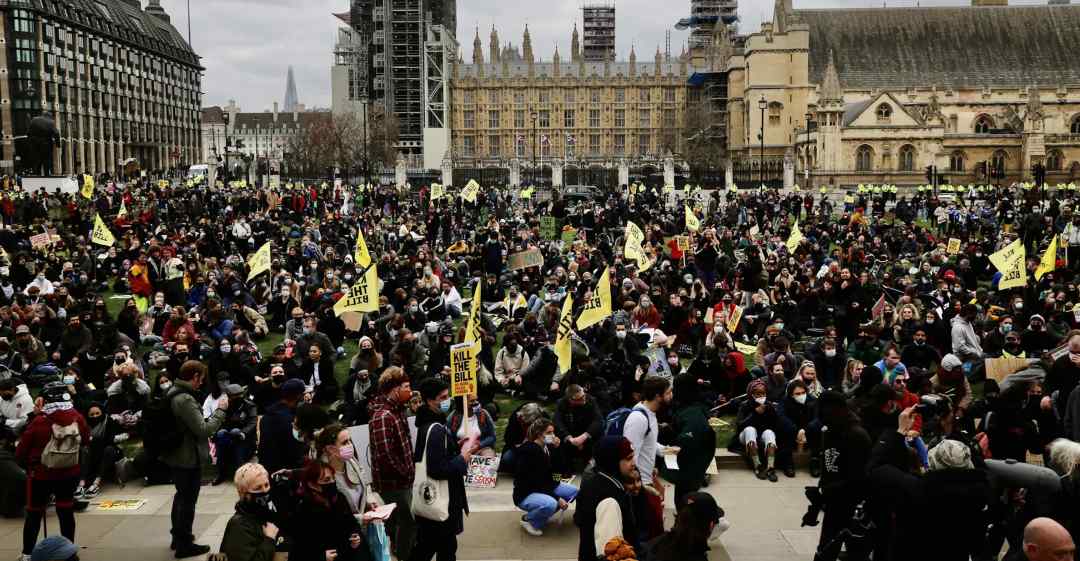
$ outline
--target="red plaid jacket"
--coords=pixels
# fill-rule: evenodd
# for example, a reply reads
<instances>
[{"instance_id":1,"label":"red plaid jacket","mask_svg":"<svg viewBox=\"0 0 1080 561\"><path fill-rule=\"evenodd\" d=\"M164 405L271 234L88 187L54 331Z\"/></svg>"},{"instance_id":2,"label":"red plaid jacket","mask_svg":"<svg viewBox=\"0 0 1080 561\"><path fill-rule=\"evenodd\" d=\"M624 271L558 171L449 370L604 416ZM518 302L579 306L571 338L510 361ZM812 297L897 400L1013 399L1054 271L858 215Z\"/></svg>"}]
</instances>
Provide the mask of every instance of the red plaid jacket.
<instances>
[{"instance_id":1,"label":"red plaid jacket","mask_svg":"<svg viewBox=\"0 0 1080 561\"><path fill-rule=\"evenodd\" d=\"M372 413L369 426L370 434L370 450L372 469L372 486L376 492L399 490L411 488L415 473L415 465L413 459L413 446L404 406L392 402L385 396L380 395L373 400L371 408Z\"/></svg>"}]
</instances>

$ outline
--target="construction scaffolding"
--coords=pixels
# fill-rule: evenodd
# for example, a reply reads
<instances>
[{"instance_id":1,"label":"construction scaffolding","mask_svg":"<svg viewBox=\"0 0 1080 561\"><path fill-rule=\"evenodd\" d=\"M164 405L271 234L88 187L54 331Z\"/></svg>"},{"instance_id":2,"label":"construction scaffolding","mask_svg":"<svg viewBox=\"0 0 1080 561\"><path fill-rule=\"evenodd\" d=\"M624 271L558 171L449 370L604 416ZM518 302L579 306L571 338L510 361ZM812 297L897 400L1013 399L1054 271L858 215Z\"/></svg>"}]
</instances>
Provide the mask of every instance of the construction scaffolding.
<instances>
[{"instance_id":1,"label":"construction scaffolding","mask_svg":"<svg viewBox=\"0 0 1080 561\"><path fill-rule=\"evenodd\" d=\"M712 44L713 33L717 25L732 25L738 21L738 0L690 0L691 7L690 16L679 21L675 27L680 30L691 29L688 45L692 57L697 53L705 52Z\"/></svg>"},{"instance_id":2,"label":"construction scaffolding","mask_svg":"<svg viewBox=\"0 0 1080 561\"><path fill-rule=\"evenodd\" d=\"M614 1L594 1L590 0L583 5L583 49L582 54L585 61L594 62L615 61L616 14Z\"/></svg>"}]
</instances>

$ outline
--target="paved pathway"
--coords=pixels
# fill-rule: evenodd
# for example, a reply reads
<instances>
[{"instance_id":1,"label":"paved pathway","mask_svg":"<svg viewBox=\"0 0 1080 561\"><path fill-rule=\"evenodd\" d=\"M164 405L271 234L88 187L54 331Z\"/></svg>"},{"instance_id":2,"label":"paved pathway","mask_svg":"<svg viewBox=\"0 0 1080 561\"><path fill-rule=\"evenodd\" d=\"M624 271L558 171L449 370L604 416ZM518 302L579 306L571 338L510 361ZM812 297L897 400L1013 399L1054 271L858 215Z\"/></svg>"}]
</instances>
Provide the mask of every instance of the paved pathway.
<instances>
[{"instance_id":1,"label":"paved pathway","mask_svg":"<svg viewBox=\"0 0 1080 561\"><path fill-rule=\"evenodd\" d=\"M811 560L817 540L817 529L798 527L806 507L802 488L814 482L803 473L793 480L782 477L778 483L757 480L747 469L722 469L709 488L726 512L733 526L723 537L723 547L715 548L710 556L712 561L789 561L795 559ZM172 493L171 486L145 487L130 484L127 488L110 487L98 500L117 499L145 499L146 503L137 511L103 513L92 507L77 517L77 540L81 548L80 558L86 561L163 561L173 558L169 549L169 517ZM496 489L485 491L469 490L474 513L466 520L466 529L459 541L459 558L463 560L568 560L575 558L578 538L570 513L547 529L543 537L529 537L517 526L520 514L510 503L511 485L504 481ZM230 485L203 487L198 505L195 532L199 542L217 547L233 509L236 494ZM21 546L22 520L0 519L0 561L16 560ZM51 513L48 520L50 533L59 531L55 515Z\"/></svg>"}]
</instances>

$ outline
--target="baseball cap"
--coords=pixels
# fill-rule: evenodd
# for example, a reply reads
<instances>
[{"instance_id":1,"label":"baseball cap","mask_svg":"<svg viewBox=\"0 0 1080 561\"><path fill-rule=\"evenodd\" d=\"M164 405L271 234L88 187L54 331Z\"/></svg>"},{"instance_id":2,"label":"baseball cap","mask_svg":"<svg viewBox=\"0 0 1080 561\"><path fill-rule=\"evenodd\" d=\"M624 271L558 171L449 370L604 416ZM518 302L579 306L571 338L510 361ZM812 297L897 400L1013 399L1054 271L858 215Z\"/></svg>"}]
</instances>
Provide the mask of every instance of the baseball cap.
<instances>
[{"instance_id":1,"label":"baseball cap","mask_svg":"<svg viewBox=\"0 0 1080 561\"><path fill-rule=\"evenodd\" d=\"M54 535L45 538L40 542L36 544L30 557L31 561L64 561L74 556L78 553L78 548L69 540L62 536Z\"/></svg>"},{"instance_id":2,"label":"baseball cap","mask_svg":"<svg viewBox=\"0 0 1080 561\"><path fill-rule=\"evenodd\" d=\"M238 384L232 383L223 385L222 389L225 394L229 396L234 396L243 394L246 389Z\"/></svg>"},{"instance_id":3,"label":"baseball cap","mask_svg":"<svg viewBox=\"0 0 1080 561\"><path fill-rule=\"evenodd\" d=\"M282 397L291 398L299 397L305 392L306 388L305 384L301 380L293 378L288 380L281 386L281 393Z\"/></svg>"},{"instance_id":4,"label":"baseball cap","mask_svg":"<svg viewBox=\"0 0 1080 561\"><path fill-rule=\"evenodd\" d=\"M30 327L24 324L18 326L15 331L16 335L23 334L29 334L30 332Z\"/></svg>"},{"instance_id":5,"label":"baseball cap","mask_svg":"<svg viewBox=\"0 0 1080 561\"><path fill-rule=\"evenodd\" d=\"M706 492L695 492L687 495L685 499L686 503L695 513L701 520L714 522L718 522L724 514L723 510L719 507L714 497L710 494Z\"/></svg>"},{"instance_id":6,"label":"baseball cap","mask_svg":"<svg viewBox=\"0 0 1080 561\"><path fill-rule=\"evenodd\" d=\"M945 355L942 359L941 363L941 367L946 370L954 370L961 367L963 363L960 358L954 354L950 353Z\"/></svg>"}]
</instances>

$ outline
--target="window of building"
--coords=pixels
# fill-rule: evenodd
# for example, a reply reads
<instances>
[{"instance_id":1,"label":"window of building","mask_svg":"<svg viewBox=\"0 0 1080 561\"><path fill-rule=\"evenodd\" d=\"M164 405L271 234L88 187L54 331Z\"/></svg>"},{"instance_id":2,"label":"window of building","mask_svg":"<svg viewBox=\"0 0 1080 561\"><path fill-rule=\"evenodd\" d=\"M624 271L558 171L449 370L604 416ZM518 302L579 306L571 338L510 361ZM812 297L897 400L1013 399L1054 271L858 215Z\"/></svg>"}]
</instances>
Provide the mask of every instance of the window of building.
<instances>
[{"instance_id":1,"label":"window of building","mask_svg":"<svg viewBox=\"0 0 1080 561\"><path fill-rule=\"evenodd\" d=\"M599 89L593 88L591 92L590 97L591 103L597 104L601 102L601 95Z\"/></svg>"},{"instance_id":2,"label":"window of building","mask_svg":"<svg viewBox=\"0 0 1080 561\"><path fill-rule=\"evenodd\" d=\"M664 97L664 103L674 103L676 100L676 93L674 88L665 88L663 93Z\"/></svg>"},{"instance_id":3,"label":"window of building","mask_svg":"<svg viewBox=\"0 0 1080 561\"><path fill-rule=\"evenodd\" d=\"M475 92L472 90L465 90L463 94L463 103L467 104L471 104L475 103Z\"/></svg>"},{"instance_id":4,"label":"window of building","mask_svg":"<svg viewBox=\"0 0 1080 561\"><path fill-rule=\"evenodd\" d=\"M31 13L25 10L13 10L13 25L15 33L34 33L34 24Z\"/></svg>"},{"instance_id":5,"label":"window of building","mask_svg":"<svg viewBox=\"0 0 1080 561\"><path fill-rule=\"evenodd\" d=\"M963 172L965 169L965 154L961 151L955 151L950 156L950 172Z\"/></svg>"},{"instance_id":6,"label":"window of building","mask_svg":"<svg viewBox=\"0 0 1080 561\"><path fill-rule=\"evenodd\" d=\"M515 152L516 156L520 158L525 156L525 137L522 135L518 135L515 139Z\"/></svg>"},{"instance_id":7,"label":"window of building","mask_svg":"<svg viewBox=\"0 0 1080 561\"><path fill-rule=\"evenodd\" d=\"M463 136L463 154L466 156L473 156L475 149L475 138L472 136Z\"/></svg>"},{"instance_id":8,"label":"window of building","mask_svg":"<svg viewBox=\"0 0 1080 561\"><path fill-rule=\"evenodd\" d=\"M672 109L664 109L663 112L663 126L668 129L672 129L676 127L676 111Z\"/></svg>"},{"instance_id":9,"label":"window of building","mask_svg":"<svg viewBox=\"0 0 1080 561\"><path fill-rule=\"evenodd\" d=\"M496 135L493 135L488 137L488 151L490 157L498 157L500 152L500 137Z\"/></svg>"},{"instance_id":10,"label":"window of building","mask_svg":"<svg viewBox=\"0 0 1080 561\"><path fill-rule=\"evenodd\" d=\"M1061 171L1063 164L1063 154L1058 150L1052 150L1046 155L1045 166L1047 171Z\"/></svg>"},{"instance_id":11,"label":"window of building","mask_svg":"<svg viewBox=\"0 0 1080 561\"><path fill-rule=\"evenodd\" d=\"M1074 117L1073 121L1072 121L1070 129L1072 134L1080 134L1080 115Z\"/></svg>"},{"instance_id":12,"label":"window of building","mask_svg":"<svg viewBox=\"0 0 1080 561\"><path fill-rule=\"evenodd\" d=\"M638 98L640 102L649 102L651 98L651 90L647 88L639 90Z\"/></svg>"},{"instance_id":13,"label":"window of building","mask_svg":"<svg viewBox=\"0 0 1080 561\"><path fill-rule=\"evenodd\" d=\"M540 110L539 113L539 127L544 128L548 128L551 126L550 121L550 110Z\"/></svg>"},{"instance_id":14,"label":"window of building","mask_svg":"<svg viewBox=\"0 0 1080 561\"><path fill-rule=\"evenodd\" d=\"M513 96L515 105L516 104L524 104L525 100L525 96L523 92L515 92Z\"/></svg>"},{"instance_id":15,"label":"window of building","mask_svg":"<svg viewBox=\"0 0 1080 561\"><path fill-rule=\"evenodd\" d=\"M475 112L471 110L464 110L463 113L463 125L465 129L475 128Z\"/></svg>"},{"instance_id":16,"label":"window of building","mask_svg":"<svg viewBox=\"0 0 1080 561\"><path fill-rule=\"evenodd\" d=\"M626 138L624 134L615 134L614 137L614 153L617 155L624 155L626 150Z\"/></svg>"},{"instance_id":17,"label":"window of building","mask_svg":"<svg viewBox=\"0 0 1080 561\"><path fill-rule=\"evenodd\" d=\"M886 103L882 103L882 104L878 106L876 113L877 115L877 119L879 123L887 123L891 122L891 118L893 110L890 104Z\"/></svg>"},{"instance_id":18,"label":"window of building","mask_svg":"<svg viewBox=\"0 0 1080 561\"><path fill-rule=\"evenodd\" d=\"M541 89L538 94L538 99L540 104L545 104L550 102L550 92L545 89Z\"/></svg>"},{"instance_id":19,"label":"window of building","mask_svg":"<svg viewBox=\"0 0 1080 561\"><path fill-rule=\"evenodd\" d=\"M639 112L639 128L651 128L651 111L648 109L641 109Z\"/></svg>"},{"instance_id":20,"label":"window of building","mask_svg":"<svg viewBox=\"0 0 1080 561\"><path fill-rule=\"evenodd\" d=\"M615 103L621 103L625 102L626 94L625 88L615 88Z\"/></svg>"},{"instance_id":21,"label":"window of building","mask_svg":"<svg viewBox=\"0 0 1080 561\"><path fill-rule=\"evenodd\" d=\"M776 126L780 125L780 122L783 106L780 102L773 101L768 104L768 120L770 126Z\"/></svg>"},{"instance_id":22,"label":"window of building","mask_svg":"<svg viewBox=\"0 0 1080 561\"><path fill-rule=\"evenodd\" d=\"M544 134L541 138L541 155L544 157L550 157L551 155L552 145L551 138Z\"/></svg>"},{"instance_id":23,"label":"window of building","mask_svg":"<svg viewBox=\"0 0 1080 561\"><path fill-rule=\"evenodd\" d=\"M873 152L872 148L866 145L858 147L856 154L856 171L871 171L873 168Z\"/></svg>"},{"instance_id":24,"label":"window of building","mask_svg":"<svg viewBox=\"0 0 1080 561\"><path fill-rule=\"evenodd\" d=\"M598 128L601 126L600 113L600 109L591 109L589 113L589 126L592 128Z\"/></svg>"},{"instance_id":25,"label":"window of building","mask_svg":"<svg viewBox=\"0 0 1080 561\"><path fill-rule=\"evenodd\" d=\"M614 119L615 127L620 128L625 127L625 109L616 109L614 112Z\"/></svg>"},{"instance_id":26,"label":"window of building","mask_svg":"<svg viewBox=\"0 0 1080 561\"><path fill-rule=\"evenodd\" d=\"M489 121L489 128L494 129L498 129L500 126L500 112L495 110L488 111Z\"/></svg>"},{"instance_id":27,"label":"window of building","mask_svg":"<svg viewBox=\"0 0 1080 561\"><path fill-rule=\"evenodd\" d=\"M651 136L647 134L639 135L638 142L639 155L644 156L649 154L651 149Z\"/></svg>"},{"instance_id":28,"label":"window of building","mask_svg":"<svg viewBox=\"0 0 1080 561\"><path fill-rule=\"evenodd\" d=\"M572 109L566 109L564 112L564 128L575 128L575 111Z\"/></svg>"},{"instance_id":29,"label":"window of building","mask_svg":"<svg viewBox=\"0 0 1080 561\"><path fill-rule=\"evenodd\" d=\"M589 138L589 153L592 155L599 155L601 150L600 145L600 135L596 134L592 134Z\"/></svg>"},{"instance_id":30,"label":"window of building","mask_svg":"<svg viewBox=\"0 0 1080 561\"><path fill-rule=\"evenodd\" d=\"M575 90L571 89L567 89L564 93L564 100L566 104L575 103Z\"/></svg>"},{"instance_id":31,"label":"window of building","mask_svg":"<svg viewBox=\"0 0 1080 561\"><path fill-rule=\"evenodd\" d=\"M1007 164L1008 156L1006 152L1001 150L998 150L993 154L991 162L992 169L1004 172L1007 170Z\"/></svg>"},{"instance_id":32,"label":"window of building","mask_svg":"<svg viewBox=\"0 0 1080 561\"><path fill-rule=\"evenodd\" d=\"M993 120L989 116L981 115L976 120L974 126L974 132L977 134L989 134L994 127Z\"/></svg>"},{"instance_id":33,"label":"window of building","mask_svg":"<svg viewBox=\"0 0 1080 561\"><path fill-rule=\"evenodd\" d=\"M899 152L899 170L909 172L914 171L915 167L915 148L910 145L904 145Z\"/></svg>"},{"instance_id":34,"label":"window of building","mask_svg":"<svg viewBox=\"0 0 1080 561\"><path fill-rule=\"evenodd\" d=\"M514 127L520 129L525 127L525 110L514 110Z\"/></svg>"}]
</instances>

